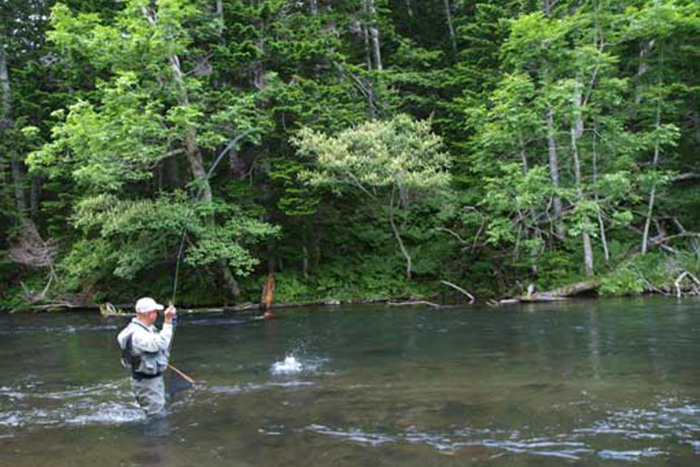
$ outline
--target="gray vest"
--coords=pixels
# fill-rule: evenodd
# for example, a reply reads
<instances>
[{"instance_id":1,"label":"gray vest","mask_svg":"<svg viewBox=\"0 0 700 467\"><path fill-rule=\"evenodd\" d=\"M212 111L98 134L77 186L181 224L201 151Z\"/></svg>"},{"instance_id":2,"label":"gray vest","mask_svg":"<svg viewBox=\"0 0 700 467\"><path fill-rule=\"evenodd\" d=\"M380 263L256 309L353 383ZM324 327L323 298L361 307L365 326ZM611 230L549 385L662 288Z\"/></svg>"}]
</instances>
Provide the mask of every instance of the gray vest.
<instances>
[{"instance_id":1,"label":"gray vest","mask_svg":"<svg viewBox=\"0 0 700 467\"><path fill-rule=\"evenodd\" d=\"M126 343L122 359L122 363L126 368L131 370L132 374L135 378L144 377L153 377L162 374L167 368L169 357L169 349L161 350L157 352L148 352L133 345L133 333L138 332L158 333L156 330L136 321L132 321L128 327L126 337Z\"/></svg>"}]
</instances>

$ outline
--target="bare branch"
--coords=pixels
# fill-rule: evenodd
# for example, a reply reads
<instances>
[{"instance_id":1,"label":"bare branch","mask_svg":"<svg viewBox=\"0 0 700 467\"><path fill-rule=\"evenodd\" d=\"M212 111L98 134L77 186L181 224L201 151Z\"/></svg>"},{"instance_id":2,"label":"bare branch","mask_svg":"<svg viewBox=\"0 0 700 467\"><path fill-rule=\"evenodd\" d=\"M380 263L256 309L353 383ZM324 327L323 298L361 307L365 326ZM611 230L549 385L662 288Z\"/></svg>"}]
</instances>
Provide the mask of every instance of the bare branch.
<instances>
[{"instance_id":1,"label":"bare branch","mask_svg":"<svg viewBox=\"0 0 700 467\"><path fill-rule=\"evenodd\" d=\"M470 304L474 303L475 299L475 297L468 292L462 288L450 282L443 280L440 281L440 282L457 290L467 296L470 300Z\"/></svg>"}]
</instances>

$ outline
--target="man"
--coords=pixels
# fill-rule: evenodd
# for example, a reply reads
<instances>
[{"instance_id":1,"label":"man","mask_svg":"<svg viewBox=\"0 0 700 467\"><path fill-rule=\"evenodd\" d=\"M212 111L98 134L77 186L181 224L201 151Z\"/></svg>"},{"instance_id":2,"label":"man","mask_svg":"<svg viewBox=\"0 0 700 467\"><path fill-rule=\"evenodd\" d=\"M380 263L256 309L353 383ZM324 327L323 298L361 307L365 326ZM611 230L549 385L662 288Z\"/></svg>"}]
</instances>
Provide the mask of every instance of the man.
<instances>
[{"instance_id":1,"label":"man","mask_svg":"<svg viewBox=\"0 0 700 467\"><path fill-rule=\"evenodd\" d=\"M164 309L164 305L158 304L153 298L145 297L138 300L135 306L136 316L127 327L120 332L117 338L120 347L123 351L122 363L132 371L132 388L138 403L149 417L163 412L165 405L165 389L163 374L168 365L170 346L173 334L173 319L176 315L176 308L170 305L164 312L164 322L161 332L154 326L159 312Z\"/></svg>"}]
</instances>

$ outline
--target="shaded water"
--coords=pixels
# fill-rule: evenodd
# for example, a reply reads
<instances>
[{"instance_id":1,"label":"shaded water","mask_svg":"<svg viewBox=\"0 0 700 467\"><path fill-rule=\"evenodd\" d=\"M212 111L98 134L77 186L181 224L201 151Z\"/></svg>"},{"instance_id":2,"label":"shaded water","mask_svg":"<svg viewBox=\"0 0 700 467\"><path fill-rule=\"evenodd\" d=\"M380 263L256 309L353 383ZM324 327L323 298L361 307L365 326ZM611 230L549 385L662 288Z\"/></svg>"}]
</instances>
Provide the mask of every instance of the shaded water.
<instances>
[{"instance_id":1,"label":"shaded water","mask_svg":"<svg viewBox=\"0 0 700 467\"><path fill-rule=\"evenodd\" d=\"M167 418L154 422L145 421L131 398L128 375L121 369L114 336L126 321L83 314L68 315L0 316L0 466L334 466L502 466L607 465L689 466L700 465L700 302L653 299L585 302L492 309L473 307L442 311L420 308L369 306L293 310L282 319L247 324L235 316L180 317L173 349L173 363L185 371L192 370L201 382L197 390L178 393Z\"/></svg>"}]
</instances>

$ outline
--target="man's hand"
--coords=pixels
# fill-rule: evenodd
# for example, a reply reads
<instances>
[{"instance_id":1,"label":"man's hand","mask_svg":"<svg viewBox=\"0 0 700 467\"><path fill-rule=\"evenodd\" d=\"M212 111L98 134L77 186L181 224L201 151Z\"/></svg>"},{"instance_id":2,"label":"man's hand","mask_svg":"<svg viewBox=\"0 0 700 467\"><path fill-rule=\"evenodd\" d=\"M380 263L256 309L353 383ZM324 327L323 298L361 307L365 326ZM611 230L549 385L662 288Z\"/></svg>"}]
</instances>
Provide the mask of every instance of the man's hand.
<instances>
[{"instance_id":1,"label":"man's hand","mask_svg":"<svg viewBox=\"0 0 700 467\"><path fill-rule=\"evenodd\" d=\"M168 324L172 324L173 319L176 315L176 308L172 305L171 305L165 310L164 315L164 323Z\"/></svg>"}]
</instances>

